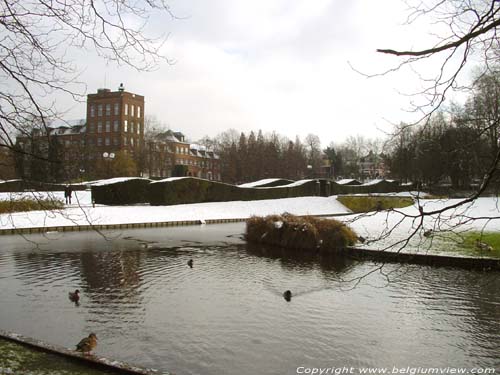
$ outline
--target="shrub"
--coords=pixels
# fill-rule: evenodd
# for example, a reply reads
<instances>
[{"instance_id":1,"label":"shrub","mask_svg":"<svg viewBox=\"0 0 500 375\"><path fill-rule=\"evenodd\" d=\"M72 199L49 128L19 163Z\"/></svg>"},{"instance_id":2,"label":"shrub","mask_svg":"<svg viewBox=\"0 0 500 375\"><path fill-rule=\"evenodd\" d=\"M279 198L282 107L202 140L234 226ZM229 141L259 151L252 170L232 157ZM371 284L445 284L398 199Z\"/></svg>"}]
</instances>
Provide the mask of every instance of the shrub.
<instances>
[{"instance_id":1,"label":"shrub","mask_svg":"<svg viewBox=\"0 0 500 375\"><path fill-rule=\"evenodd\" d=\"M318 185L316 181L308 181L302 184L292 186L266 187L252 188L240 187L228 184L191 177L183 178L171 178L150 184L149 189L149 202L153 205L167 205L208 202L233 201L244 200L242 201L286 198L318 195Z\"/></svg>"},{"instance_id":2,"label":"shrub","mask_svg":"<svg viewBox=\"0 0 500 375\"><path fill-rule=\"evenodd\" d=\"M301 217L285 213L282 215L272 215L264 217L252 217L246 221L246 232L245 236L248 241L258 243L296 249L304 249L314 251L319 250L325 252L354 245L357 241L357 236L355 232L343 223L332 219L321 219L309 216Z\"/></svg>"},{"instance_id":3,"label":"shrub","mask_svg":"<svg viewBox=\"0 0 500 375\"><path fill-rule=\"evenodd\" d=\"M40 210L48 210L61 209L65 206L62 201L53 199L44 199L22 198L24 199L8 200L4 200L0 201L0 214L9 213L20 212Z\"/></svg>"},{"instance_id":4,"label":"shrub","mask_svg":"<svg viewBox=\"0 0 500 375\"><path fill-rule=\"evenodd\" d=\"M126 179L111 179L91 186L92 198L95 203L110 205L121 205L142 203L146 203L149 201L148 192L148 186L152 180L141 178L128 178Z\"/></svg>"}]
</instances>

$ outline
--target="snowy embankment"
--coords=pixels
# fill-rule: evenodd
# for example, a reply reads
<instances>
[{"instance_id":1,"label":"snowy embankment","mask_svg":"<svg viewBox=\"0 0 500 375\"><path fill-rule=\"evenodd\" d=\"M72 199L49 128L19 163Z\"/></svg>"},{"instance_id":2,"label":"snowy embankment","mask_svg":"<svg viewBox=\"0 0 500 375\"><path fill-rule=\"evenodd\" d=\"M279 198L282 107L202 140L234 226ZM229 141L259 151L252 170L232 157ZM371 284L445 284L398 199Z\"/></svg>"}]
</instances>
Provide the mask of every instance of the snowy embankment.
<instances>
[{"instance_id":1,"label":"snowy embankment","mask_svg":"<svg viewBox=\"0 0 500 375\"><path fill-rule=\"evenodd\" d=\"M91 224L96 225L147 223L171 221L247 218L253 215L260 215L279 214L286 212L298 215L317 215L344 214L350 211L333 197L308 197L253 201L240 201L205 203L165 206L136 205L128 206L111 206L97 205L93 208L91 204L90 191L73 192L73 204L65 206L62 210L46 212L42 211L34 211L0 215L0 229L87 225ZM58 199L64 200L62 191L53 193L23 193L22 195L5 193L0 194L0 199L18 198L22 196L52 197Z\"/></svg>"},{"instance_id":2,"label":"snowy embankment","mask_svg":"<svg viewBox=\"0 0 500 375\"><path fill-rule=\"evenodd\" d=\"M440 248L440 252L453 254L453 248L461 243L461 235L468 231L475 231L496 232L500 231L500 207L498 198L494 197L480 198L472 202L428 216L426 215L422 222L417 204L393 211L385 211L351 216L342 218L361 236L365 237L368 241L363 246L373 249L383 249L395 251L405 247L405 252L414 250L418 251L427 250L431 251ZM419 201L425 213L440 210L461 203L460 199L432 199Z\"/></svg>"},{"instance_id":3,"label":"snowy embankment","mask_svg":"<svg viewBox=\"0 0 500 375\"><path fill-rule=\"evenodd\" d=\"M92 208L90 191L73 192L73 200L71 205L66 205L64 209L50 212L36 211L0 215L0 229L88 225L102 225L148 223L172 221L232 219L237 218L245 219L253 215L262 216L287 212L298 215L333 215L350 213L348 209L337 201L336 197L308 197L253 201L240 201L205 203L164 206L137 205L129 206L111 206L97 205ZM479 198L474 203L461 206L455 209L445 211L439 215L426 216L420 226L419 210L416 205L392 211L386 211L357 215L338 216L337 218L349 224L358 234L368 240L364 246L381 249L386 248L397 250L402 241L411 237L408 248L433 248L446 236L468 230L500 231L500 206L497 198ZM64 200L62 191L52 193L0 193L0 200L19 198L23 196L44 198L48 197ZM461 201L457 199L435 200L419 200L425 212L442 209ZM429 237L424 236L424 232L431 230L433 235ZM398 193L397 195L411 196L411 193Z\"/></svg>"}]
</instances>

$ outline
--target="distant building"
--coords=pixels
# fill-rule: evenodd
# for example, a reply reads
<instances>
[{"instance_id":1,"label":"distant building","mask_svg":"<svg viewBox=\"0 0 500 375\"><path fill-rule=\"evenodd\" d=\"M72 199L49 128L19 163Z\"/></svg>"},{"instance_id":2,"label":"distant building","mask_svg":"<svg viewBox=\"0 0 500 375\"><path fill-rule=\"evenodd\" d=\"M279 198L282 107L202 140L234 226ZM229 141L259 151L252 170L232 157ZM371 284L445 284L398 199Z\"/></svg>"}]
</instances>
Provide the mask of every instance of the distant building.
<instances>
[{"instance_id":1,"label":"distant building","mask_svg":"<svg viewBox=\"0 0 500 375\"><path fill-rule=\"evenodd\" d=\"M359 167L360 175L363 180L367 179L371 179L384 178L387 173L387 169L382 156L374 153L370 150L369 154L364 157L361 157L359 161Z\"/></svg>"},{"instance_id":2,"label":"distant building","mask_svg":"<svg viewBox=\"0 0 500 375\"><path fill-rule=\"evenodd\" d=\"M144 96L126 92L121 84L118 91L112 92L108 89L99 89L96 94L89 94L87 97L87 105L86 138L87 144L92 151L90 158L99 158L105 152L112 153L122 151L129 155L135 160L139 161L139 155L144 145Z\"/></svg>"},{"instance_id":3,"label":"distant building","mask_svg":"<svg viewBox=\"0 0 500 375\"><path fill-rule=\"evenodd\" d=\"M220 164L220 160L218 155L202 146L186 142L183 133L169 130L158 135L148 142L146 146L148 150L147 164L148 173L150 177L162 178L177 175L176 171L184 171L179 174L213 180L221 181Z\"/></svg>"},{"instance_id":4,"label":"distant building","mask_svg":"<svg viewBox=\"0 0 500 375\"><path fill-rule=\"evenodd\" d=\"M219 157L213 152L186 142L183 133L169 131L146 140L144 124L145 108L144 96L126 92L121 84L118 90L113 92L108 89L101 89L87 96L87 118L74 121L53 121L46 127L35 127L30 136L21 136L17 138L17 145L27 152L24 160L21 177L35 179L46 178L54 180L68 180L110 177L112 171L118 172L113 168L114 158L120 155L132 163L137 175L154 178L170 177L178 174L216 180L220 180L220 168ZM52 160L47 170L41 171L42 159Z\"/></svg>"}]
</instances>

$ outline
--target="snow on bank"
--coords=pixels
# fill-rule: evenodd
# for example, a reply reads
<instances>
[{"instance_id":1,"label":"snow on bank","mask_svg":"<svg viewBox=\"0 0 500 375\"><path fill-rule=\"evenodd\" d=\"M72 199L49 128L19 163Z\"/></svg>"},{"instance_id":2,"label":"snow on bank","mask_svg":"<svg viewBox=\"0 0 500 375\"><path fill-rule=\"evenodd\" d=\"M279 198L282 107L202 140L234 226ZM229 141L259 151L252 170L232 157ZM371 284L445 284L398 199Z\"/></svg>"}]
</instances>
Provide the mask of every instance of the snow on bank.
<instances>
[{"instance_id":1,"label":"snow on bank","mask_svg":"<svg viewBox=\"0 0 500 375\"><path fill-rule=\"evenodd\" d=\"M210 219L248 218L253 215L262 216L287 212L299 215L329 215L350 213L348 209L336 200L336 196L326 197L307 197L254 201L238 201L205 203L165 206L134 205L130 206L111 206L97 205L92 208L90 191L74 191L72 205L66 205L63 210L50 212L36 211L0 215L0 229L87 225L91 223L96 225L197 220L203 222ZM431 217L425 216L423 227L414 233L420 221L418 208L416 205L392 211L386 211L335 217L349 225L360 235L368 239L364 246L374 249L387 249L398 250L398 242L413 236L406 249L434 249L445 236L457 236L449 231L453 229L455 233L467 230L500 231L500 205L497 198L480 198L473 202ZM461 202L457 199L431 199L420 201L426 212L443 208ZM45 193L30 192L28 193L0 193L0 199L9 199L23 196L52 197L64 200L62 192ZM423 235L426 230L432 230L433 235L428 238ZM398 195L412 196L412 193L399 193ZM445 243L445 251L449 246L449 241Z\"/></svg>"},{"instance_id":2,"label":"snow on bank","mask_svg":"<svg viewBox=\"0 0 500 375\"><path fill-rule=\"evenodd\" d=\"M247 218L253 215L259 215L280 214L284 212L300 215L323 215L348 213L350 211L333 197L312 197L288 198L272 200L219 202L164 206L135 205L131 206L91 206L89 192L75 192L81 202L88 202L79 207L74 204L62 210L49 212L35 211L0 215L0 229L61 226L89 225L89 221L95 225L173 221L218 219L241 218ZM75 196L72 202L75 203Z\"/></svg>"},{"instance_id":3,"label":"snow on bank","mask_svg":"<svg viewBox=\"0 0 500 375\"><path fill-rule=\"evenodd\" d=\"M411 206L393 211L386 211L339 218L346 222L355 230L357 234L369 240L364 246L373 249L399 250L406 240L410 240L405 250L419 250L426 249L431 250L443 243L444 248L442 252L453 254L452 248L459 243L461 233L468 231L500 231L500 207L498 198L492 197L483 197L471 203L462 205L454 209L447 210L440 214L425 217L422 226L418 229L420 221L418 205ZM425 213L449 207L460 202L460 199L434 199L420 201ZM424 232L430 230L432 234L428 237L424 236Z\"/></svg>"}]
</instances>

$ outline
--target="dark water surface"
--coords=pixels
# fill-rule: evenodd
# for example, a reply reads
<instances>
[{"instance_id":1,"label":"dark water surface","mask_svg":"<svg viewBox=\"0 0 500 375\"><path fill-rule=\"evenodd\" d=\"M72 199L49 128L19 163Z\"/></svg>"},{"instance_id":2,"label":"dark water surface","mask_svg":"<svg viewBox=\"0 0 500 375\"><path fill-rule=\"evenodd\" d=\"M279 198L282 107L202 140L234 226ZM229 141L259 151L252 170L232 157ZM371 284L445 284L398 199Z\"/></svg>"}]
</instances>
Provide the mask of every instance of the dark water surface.
<instances>
[{"instance_id":1,"label":"dark water surface","mask_svg":"<svg viewBox=\"0 0 500 375\"><path fill-rule=\"evenodd\" d=\"M95 233L50 233L45 236L10 236L0 238L0 328L45 340L65 347L71 347L90 332L95 332L99 339L96 353L147 367L153 367L178 374L295 374L298 366L335 367L491 367L500 369L500 274L475 272L453 269L390 265L361 279L357 285L347 281L374 271L376 265L369 262L357 263L324 257L291 255L283 256L282 251L248 247L240 238L244 224L228 224L116 232L105 232L105 237ZM81 290L81 304L77 307L68 300L68 290ZM288 288L294 295L290 303L284 300L281 293ZM193 269L186 264L193 258Z\"/></svg>"}]
</instances>

